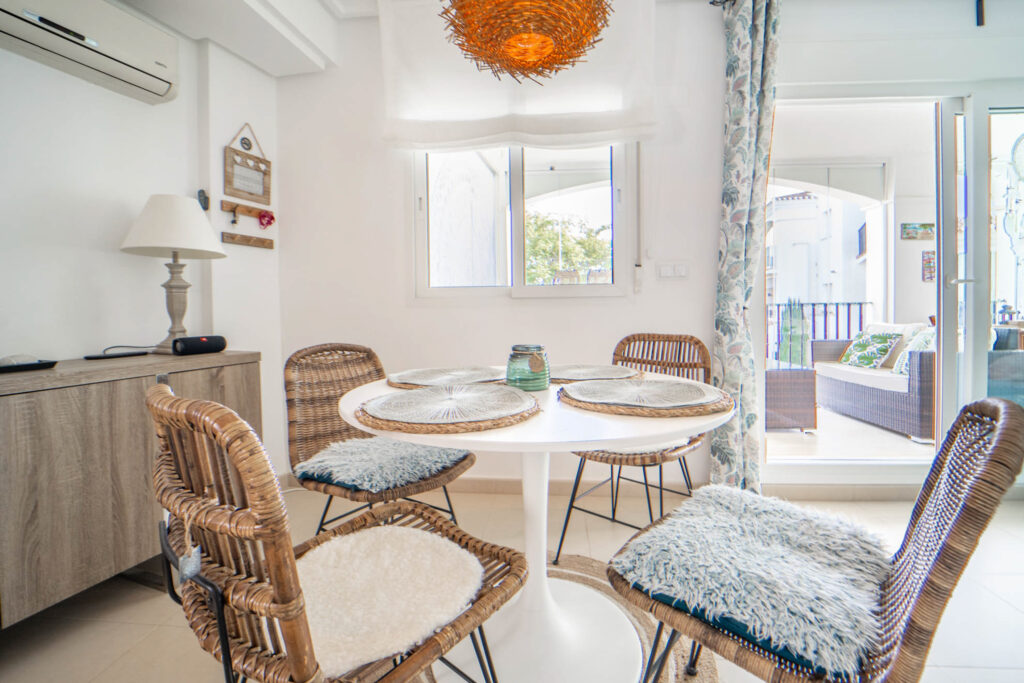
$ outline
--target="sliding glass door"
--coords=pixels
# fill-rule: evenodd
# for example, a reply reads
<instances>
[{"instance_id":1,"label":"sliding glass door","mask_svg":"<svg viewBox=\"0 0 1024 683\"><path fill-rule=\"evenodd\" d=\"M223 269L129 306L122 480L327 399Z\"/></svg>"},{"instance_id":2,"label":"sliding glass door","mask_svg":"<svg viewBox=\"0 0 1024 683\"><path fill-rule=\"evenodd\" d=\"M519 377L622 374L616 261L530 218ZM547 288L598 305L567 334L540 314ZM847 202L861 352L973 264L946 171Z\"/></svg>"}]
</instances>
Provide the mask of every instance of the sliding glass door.
<instances>
[{"instance_id":1,"label":"sliding glass door","mask_svg":"<svg viewBox=\"0 0 1024 683\"><path fill-rule=\"evenodd\" d=\"M1024 405L1024 256L1024 108L998 107L993 97L942 100L937 106L940 180L939 184L940 234L940 344L937 368L946 388L939 400L942 433L949 427L961 405L987 396L1007 398Z\"/></svg>"},{"instance_id":2,"label":"sliding glass door","mask_svg":"<svg viewBox=\"0 0 1024 683\"><path fill-rule=\"evenodd\" d=\"M986 359L985 375L987 380L986 396L1007 398L1024 406L1024 267L1024 138L1024 109L996 109L989 113L989 180L988 206L990 219L988 232L989 250L990 309L986 325L992 345Z\"/></svg>"}]
</instances>

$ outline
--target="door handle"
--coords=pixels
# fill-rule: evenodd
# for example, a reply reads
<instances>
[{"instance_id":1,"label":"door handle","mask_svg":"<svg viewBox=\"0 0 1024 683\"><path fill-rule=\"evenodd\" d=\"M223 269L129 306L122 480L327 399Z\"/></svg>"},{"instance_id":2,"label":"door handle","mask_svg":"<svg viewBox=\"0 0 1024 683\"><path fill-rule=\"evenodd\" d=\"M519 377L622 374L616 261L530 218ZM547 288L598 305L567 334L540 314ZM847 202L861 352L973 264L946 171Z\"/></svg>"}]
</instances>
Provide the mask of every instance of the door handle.
<instances>
[{"instance_id":1,"label":"door handle","mask_svg":"<svg viewBox=\"0 0 1024 683\"><path fill-rule=\"evenodd\" d=\"M947 286L951 286L963 284L974 283L977 281L975 279L957 278L951 276L946 279Z\"/></svg>"}]
</instances>

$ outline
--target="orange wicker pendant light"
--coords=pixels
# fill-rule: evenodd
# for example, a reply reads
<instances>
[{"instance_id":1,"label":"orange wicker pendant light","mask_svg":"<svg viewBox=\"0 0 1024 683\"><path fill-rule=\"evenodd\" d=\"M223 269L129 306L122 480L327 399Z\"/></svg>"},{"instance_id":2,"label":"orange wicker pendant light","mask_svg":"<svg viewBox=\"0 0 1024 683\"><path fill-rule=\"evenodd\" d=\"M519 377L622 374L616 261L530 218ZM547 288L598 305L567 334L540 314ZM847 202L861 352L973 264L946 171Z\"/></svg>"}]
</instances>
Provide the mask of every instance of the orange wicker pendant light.
<instances>
[{"instance_id":1,"label":"orange wicker pendant light","mask_svg":"<svg viewBox=\"0 0 1024 683\"><path fill-rule=\"evenodd\" d=\"M482 70L490 70L497 78L506 73L518 81L523 78L534 80L539 76L547 77L574 64L599 40L599 33L607 26L611 0L445 0L446 4L440 15L446 20L450 42L454 43Z\"/></svg>"}]
</instances>

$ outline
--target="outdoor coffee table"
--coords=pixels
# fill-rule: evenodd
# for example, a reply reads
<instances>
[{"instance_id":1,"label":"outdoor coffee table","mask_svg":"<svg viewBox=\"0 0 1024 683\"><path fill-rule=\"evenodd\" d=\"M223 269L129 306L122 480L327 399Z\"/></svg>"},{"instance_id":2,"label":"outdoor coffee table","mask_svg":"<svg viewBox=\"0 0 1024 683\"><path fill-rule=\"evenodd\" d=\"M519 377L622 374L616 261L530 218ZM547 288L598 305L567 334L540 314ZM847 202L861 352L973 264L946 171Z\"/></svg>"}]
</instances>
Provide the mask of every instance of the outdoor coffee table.
<instances>
[{"instance_id":1,"label":"outdoor coffee table","mask_svg":"<svg viewBox=\"0 0 1024 683\"><path fill-rule=\"evenodd\" d=\"M522 423L494 430L453 434L418 434L370 429L356 419L354 412L364 401L399 390L380 380L354 389L339 399L339 413L346 422L364 431L424 445L462 449L476 452L521 453L524 518L525 552L530 572L521 593L486 623L489 644L498 674L504 683L592 683L596 681L636 683L643 665L639 636L620 607L599 592L577 583L549 578L546 573L549 458L551 452L636 449L655 450L680 443L722 425L733 415L731 411L696 417L662 418L623 416L578 409L561 403L557 398L558 386L533 394L540 405L540 412ZM648 373L644 377L671 380L676 378Z\"/></svg>"}]
</instances>

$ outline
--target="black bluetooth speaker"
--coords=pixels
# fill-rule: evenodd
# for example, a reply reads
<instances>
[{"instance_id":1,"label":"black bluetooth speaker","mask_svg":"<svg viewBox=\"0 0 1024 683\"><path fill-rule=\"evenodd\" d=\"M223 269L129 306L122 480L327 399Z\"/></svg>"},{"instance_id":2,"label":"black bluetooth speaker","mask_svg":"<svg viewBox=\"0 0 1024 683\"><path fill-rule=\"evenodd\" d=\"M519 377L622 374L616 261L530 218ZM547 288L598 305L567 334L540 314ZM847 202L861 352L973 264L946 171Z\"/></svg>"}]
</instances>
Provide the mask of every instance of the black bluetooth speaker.
<instances>
[{"instance_id":1,"label":"black bluetooth speaker","mask_svg":"<svg viewBox=\"0 0 1024 683\"><path fill-rule=\"evenodd\" d=\"M188 355L221 352L226 348L226 339L222 336L210 335L208 336L180 337L173 340L172 345L172 350L175 355Z\"/></svg>"}]
</instances>

